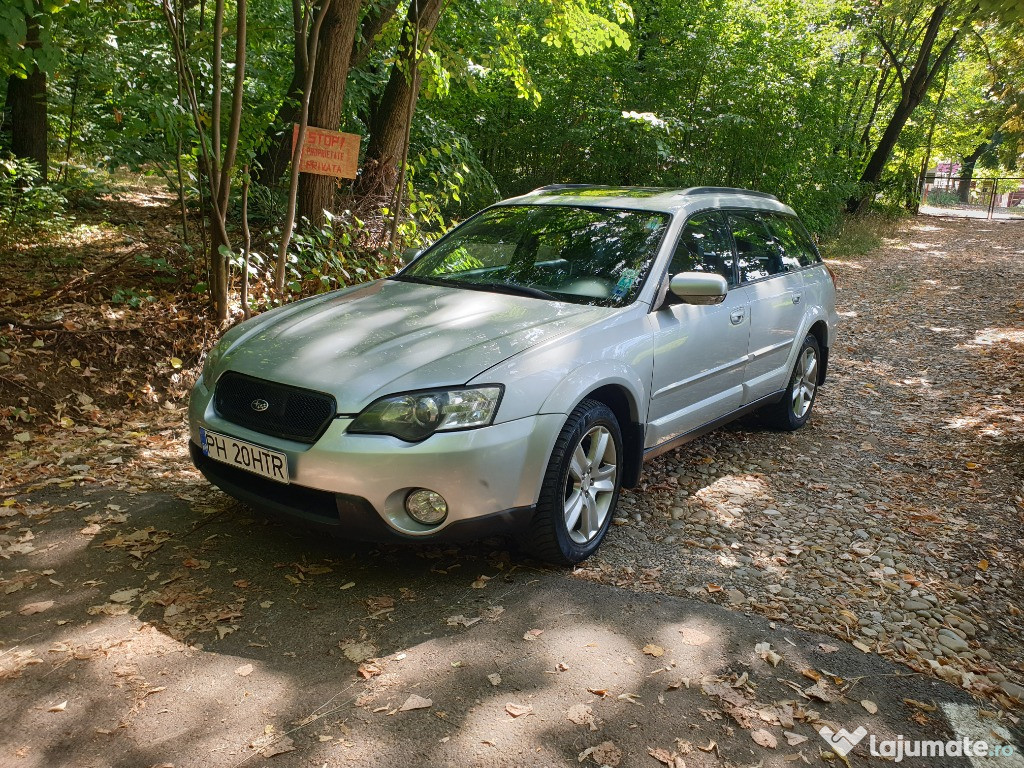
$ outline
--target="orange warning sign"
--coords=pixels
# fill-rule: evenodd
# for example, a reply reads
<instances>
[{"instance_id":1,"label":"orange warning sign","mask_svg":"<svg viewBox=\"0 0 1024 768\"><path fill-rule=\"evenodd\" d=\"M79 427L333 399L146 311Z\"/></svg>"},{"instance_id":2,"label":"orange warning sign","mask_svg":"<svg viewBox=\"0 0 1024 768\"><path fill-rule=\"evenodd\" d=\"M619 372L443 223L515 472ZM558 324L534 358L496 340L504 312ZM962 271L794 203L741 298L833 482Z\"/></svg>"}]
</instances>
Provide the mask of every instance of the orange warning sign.
<instances>
[{"instance_id":1,"label":"orange warning sign","mask_svg":"<svg viewBox=\"0 0 1024 768\"><path fill-rule=\"evenodd\" d=\"M345 178L356 178L357 174L360 139L359 135L307 126L299 167L300 172L310 173ZM293 152L298 136L299 127L296 123L293 127Z\"/></svg>"}]
</instances>

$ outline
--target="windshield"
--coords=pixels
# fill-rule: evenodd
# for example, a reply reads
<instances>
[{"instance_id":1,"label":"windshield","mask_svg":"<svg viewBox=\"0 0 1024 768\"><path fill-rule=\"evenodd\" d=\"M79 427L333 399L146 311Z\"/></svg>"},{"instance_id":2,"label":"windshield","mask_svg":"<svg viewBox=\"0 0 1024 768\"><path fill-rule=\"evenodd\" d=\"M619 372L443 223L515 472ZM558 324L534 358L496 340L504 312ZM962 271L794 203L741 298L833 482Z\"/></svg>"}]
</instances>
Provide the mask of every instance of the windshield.
<instances>
[{"instance_id":1,"label":"windshield","mask_svg":"<svg viewBox=\"0 0 1024 768\"><path fill-rule=\"evenodd\" d=\"M556 205L533 206L500 206L486 211L450 233L394 279L520 294L569 302L619 307L633 302L655 259L669 221L668 213Z\"/></svg>"}]
</instances>

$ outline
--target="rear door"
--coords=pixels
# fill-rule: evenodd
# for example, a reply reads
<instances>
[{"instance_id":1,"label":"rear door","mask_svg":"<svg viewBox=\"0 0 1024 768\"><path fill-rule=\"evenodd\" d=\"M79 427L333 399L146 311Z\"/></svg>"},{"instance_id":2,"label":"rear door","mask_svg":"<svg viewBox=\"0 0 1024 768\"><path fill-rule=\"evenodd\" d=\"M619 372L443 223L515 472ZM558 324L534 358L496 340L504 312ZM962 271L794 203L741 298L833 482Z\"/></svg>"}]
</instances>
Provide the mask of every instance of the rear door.
<instances>
[{"instance_id":1,"label":"rear door","mask_svg":"<svg viewBox=\"0 0 1024 768\"><path fill-rule=\"evenodd\" d=\"M748 404L785 388L790 371L790 355L794 347L804 311L803 278L799 261L786 251L773 228L773 214L768 211L729 211L728 218L736 248L740 285L750 309L750 329L748 359L746 364L743 403Z\"/></svg>"},{"instance_id":2,"label":"rear door","mask_svg":"<svg viewBox=\"0 0 1024 768\"><path fill-rule=\"evenodd\" d=\"M723 304L699 306L682 303L670 294L666 304L651 315L654 332L654 367L646 446L652 447L694 430L741 407L743 396L743 372L747 351L749 327L746 292L738 288L730 233L724 218L720 213L697 213L686 224L679 238L668 272L669 276L688 271L714 272L725 276L730 289Z\"/></svg>"}]
</instances>

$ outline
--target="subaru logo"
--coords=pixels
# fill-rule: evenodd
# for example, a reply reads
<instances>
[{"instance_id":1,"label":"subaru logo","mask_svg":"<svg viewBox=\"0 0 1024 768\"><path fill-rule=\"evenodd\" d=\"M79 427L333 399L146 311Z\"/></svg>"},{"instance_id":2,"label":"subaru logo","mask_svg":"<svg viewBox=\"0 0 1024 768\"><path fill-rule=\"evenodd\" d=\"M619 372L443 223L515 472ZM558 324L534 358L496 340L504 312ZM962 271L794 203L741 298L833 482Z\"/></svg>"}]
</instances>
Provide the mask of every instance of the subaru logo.
<instances>
[{"instance_id":1,"label":"subaru logo","mask_svg":"<svg viewBox=\"0 0 1024 768\"><path fill-rule=\"evenodd\" d=\"M250 406L254 411L259 412L264 412L269 408L269 404L266 400L262 399L256 399L251 402Z\"/></svg>"}]
</instances>

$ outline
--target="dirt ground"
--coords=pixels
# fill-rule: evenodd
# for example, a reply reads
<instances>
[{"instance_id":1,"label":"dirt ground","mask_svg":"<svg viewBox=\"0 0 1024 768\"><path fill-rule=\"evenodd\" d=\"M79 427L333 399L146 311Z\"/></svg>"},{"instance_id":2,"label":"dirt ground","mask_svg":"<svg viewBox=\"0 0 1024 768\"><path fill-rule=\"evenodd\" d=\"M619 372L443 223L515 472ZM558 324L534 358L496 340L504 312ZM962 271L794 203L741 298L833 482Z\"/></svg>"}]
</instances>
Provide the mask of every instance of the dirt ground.
<instances>
[{"instance_id":1,"label":"dirt ground","mask_svg":"<svg viewBox=\"0 0 1024 768\"><path fill-rule=\"evenodd\" d=\"M540 765L705 766L874 765L894 759L871 755L871 743L897 739L983 739L1005 751L993 757L905 758L903 765L1024 766L1017 694L1024 677L1021 384L1024 228L1020 223L947 221L923 217L906 223L897 238L859 260L837 263L843 332L813 422L798 434L780 435L745 422L652 462L598 556L577 571L549 570L495 540L454 547L371 546L333 541L259 517L208 486L188 464L183 421L188 364L155 342L141 361L164 379L126 404L115 381L108 408L94 382L116 368L105 353L84 361L62 331L10 329L0 374L18 383L5 417L10 428L0 479L0 766L131 766ZM821 726L870 732L845 758L817 734ZM59 309L84 329L90 322L85 300ZM136 315L124 311L121 322L146 330ZM28 421L12 415L18 407L36 411ZM59 370L62 386L45 386Z\"/></svg>"}]
</instances>

